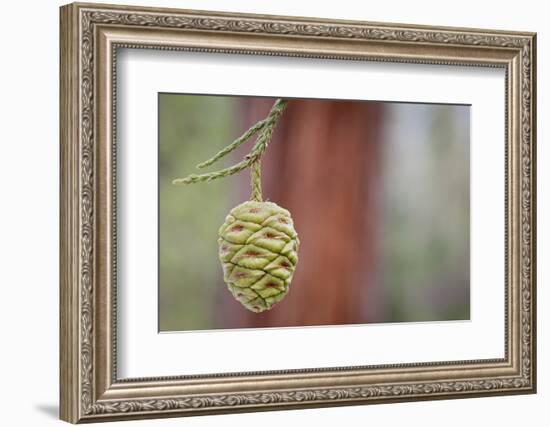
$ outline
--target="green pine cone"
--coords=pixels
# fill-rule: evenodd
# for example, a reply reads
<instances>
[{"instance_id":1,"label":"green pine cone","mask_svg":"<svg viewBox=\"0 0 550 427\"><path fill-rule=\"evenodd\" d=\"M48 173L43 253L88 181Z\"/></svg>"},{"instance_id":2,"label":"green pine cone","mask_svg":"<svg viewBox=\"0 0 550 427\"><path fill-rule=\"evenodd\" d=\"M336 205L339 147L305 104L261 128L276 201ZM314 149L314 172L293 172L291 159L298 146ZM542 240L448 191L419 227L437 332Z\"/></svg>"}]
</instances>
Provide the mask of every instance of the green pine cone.
<instances>
[{"instance_id":1,"label":"green pine cone","mask_svg":"<svg viewBox=\"0 0 550 427\"><path fill-rule=\"evenodd\" d=\"M258 313L269 309L286 295L298 260L297 255L299 240L289 212L272 202L247 201L232 209L219 230L219 255L224 271L224 279L234 297L248 309Z\"/></svg>"}]
</instances>

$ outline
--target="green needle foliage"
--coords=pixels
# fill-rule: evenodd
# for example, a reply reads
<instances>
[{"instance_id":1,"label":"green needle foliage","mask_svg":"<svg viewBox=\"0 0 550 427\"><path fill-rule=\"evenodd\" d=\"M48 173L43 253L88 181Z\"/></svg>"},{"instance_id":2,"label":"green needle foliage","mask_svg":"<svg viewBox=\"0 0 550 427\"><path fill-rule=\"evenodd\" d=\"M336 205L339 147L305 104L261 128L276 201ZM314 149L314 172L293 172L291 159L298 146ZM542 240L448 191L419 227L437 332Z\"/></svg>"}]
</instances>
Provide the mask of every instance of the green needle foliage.
<instances>
[{"instance_id":1,"label":"green needle foliage","mask_svg":"<svg viewBox=\"0 0 550 427\"><path fill-rule=\"evenodd\" d=\"M252 200L261 201L261 181L260 160L272 136L275 127L277 123L287 106L287 101L279 98L275 102L270 112L266 118L258 122L246 131L242 136L238 138L211 158L197 165L197 168L203 168L211 165L233 151L256 134L258 134L256 141L250 153L242 160L238 163L232 166L213 172L202 174L192 174L184 178L173 179L173 184L189 184L201 182L206 182L221 178L227 177L237 173L247 168L252 168L251 174L252 186Z\"/></svg>"}]
</instances>

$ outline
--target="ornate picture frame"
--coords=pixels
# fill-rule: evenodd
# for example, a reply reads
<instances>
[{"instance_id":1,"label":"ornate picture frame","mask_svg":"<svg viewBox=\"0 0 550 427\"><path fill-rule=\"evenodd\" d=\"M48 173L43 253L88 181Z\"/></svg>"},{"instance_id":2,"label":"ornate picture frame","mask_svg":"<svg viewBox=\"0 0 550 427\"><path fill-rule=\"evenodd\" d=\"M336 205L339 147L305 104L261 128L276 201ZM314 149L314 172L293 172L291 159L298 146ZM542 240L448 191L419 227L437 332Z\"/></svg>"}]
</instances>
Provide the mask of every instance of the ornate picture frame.
<instances>
[{"instance_id":1,"label":"ornate picture frame","mask_svg":"<svg viewBox=\"0 0 550 427\"><path fill-rule=\"evenodd\" d=\"M61 7L60 68L61 210L60 229L60 418L71 423L298 408L529 393L536 392L536 131L535 127L536 35L532 33L344 21L76 3ZM116 161L115 140L116 118L116 61L118 48L171 50L364 61L384 61L413 64L436 64L503 68L505 72L505 177L505 254L505 326L504 358L498 359L343 367L265 372L224 373L194 376L117 379L116 290Z\"/></svg>"}]
</instances>

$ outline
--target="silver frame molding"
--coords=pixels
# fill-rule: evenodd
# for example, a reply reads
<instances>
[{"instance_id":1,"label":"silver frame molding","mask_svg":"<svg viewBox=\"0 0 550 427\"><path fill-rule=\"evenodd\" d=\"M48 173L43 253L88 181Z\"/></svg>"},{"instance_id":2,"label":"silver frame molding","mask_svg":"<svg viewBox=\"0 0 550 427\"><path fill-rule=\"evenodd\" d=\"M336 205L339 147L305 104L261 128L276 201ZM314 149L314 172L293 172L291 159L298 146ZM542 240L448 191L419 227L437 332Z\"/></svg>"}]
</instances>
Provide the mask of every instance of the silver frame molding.
<instances>
[{"instance_id":1,"label":"silver frame molding","mask_svg":"<svg viewBox=\"0 0 550 427\"><path fill-rule=\"evenodd\" d=\"M61 7L60 66L61 211L60 225L60 418L71 423L297 408L528 393L536 392L536 316L535 292L536 269L535 68L536 37L534 33L345 21L77 3ZM271 55L366 61L386 61L419 64L438 64L504 68L507 82L503 92L506 102L505 185L506 189L505 218L505 327L504 358L500 359L375 366L362 366L156 378L116 379L116 61L118 48L183 50L232 54Z\"/></svg>"}]
</instances>

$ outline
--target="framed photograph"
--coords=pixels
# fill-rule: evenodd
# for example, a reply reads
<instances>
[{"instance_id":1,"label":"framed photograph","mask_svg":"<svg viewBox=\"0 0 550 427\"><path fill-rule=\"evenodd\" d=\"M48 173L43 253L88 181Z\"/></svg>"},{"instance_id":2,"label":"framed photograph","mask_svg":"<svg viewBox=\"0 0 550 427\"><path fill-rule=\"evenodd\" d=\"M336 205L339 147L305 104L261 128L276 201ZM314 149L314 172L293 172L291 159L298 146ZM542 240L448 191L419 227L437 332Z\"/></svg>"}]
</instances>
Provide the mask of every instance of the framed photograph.
<instances>
[{"instance_id":1,"label":"framed photograph","mask_svg":"<svg viewBox=\"0 0 550 427\"><path fill-rule=\"evenodd\" d=\"M60 118L61 152L60 415L71 423L267 410L532 393L536 392L536 312L535 33L435 27L73 3L61 8L61 51Z\"/></svg>"}]
</instances>

